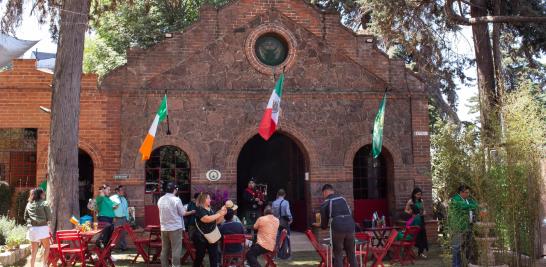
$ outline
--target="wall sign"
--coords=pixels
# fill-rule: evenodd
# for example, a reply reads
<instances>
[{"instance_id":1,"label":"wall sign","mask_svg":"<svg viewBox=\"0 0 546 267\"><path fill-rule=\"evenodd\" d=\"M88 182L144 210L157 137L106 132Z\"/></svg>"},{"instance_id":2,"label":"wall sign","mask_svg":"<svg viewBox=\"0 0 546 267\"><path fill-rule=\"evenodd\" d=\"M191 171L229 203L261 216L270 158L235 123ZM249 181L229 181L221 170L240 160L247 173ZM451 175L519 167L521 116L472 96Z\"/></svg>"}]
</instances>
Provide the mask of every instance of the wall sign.
<instances>
[{"instance_id":1,"label":"wall sign","mask_svg":"<svg viewBox=\"0 0 546 267\"><path fill-rule=\"evenodd\" d=\"M116 180L125 180L129 178L129 175L127 174L119 174L117 175L113 175L113 179Z\"/></svg>"},{"instance_id":2,"label":"wall sign","mask_svg":"<svg viewBox=\"0 0 546 267\"><path fill-rule=\"evenodd\" d=\"M427 131L415 131L414 134L416 136L428 136L429 134L429 132Z\"/></svg>"},{"instance_id":3,"label":"wall sign","mask_svg":"<svg viewBox=\"0 0 546 267\"><path fill-rule=\"evenodd\" d=\"M210 181L216 181L220 180L221 176L221 172L217 170L212 169L206 172L206 178Z\"/></svg>"}]
</instances>

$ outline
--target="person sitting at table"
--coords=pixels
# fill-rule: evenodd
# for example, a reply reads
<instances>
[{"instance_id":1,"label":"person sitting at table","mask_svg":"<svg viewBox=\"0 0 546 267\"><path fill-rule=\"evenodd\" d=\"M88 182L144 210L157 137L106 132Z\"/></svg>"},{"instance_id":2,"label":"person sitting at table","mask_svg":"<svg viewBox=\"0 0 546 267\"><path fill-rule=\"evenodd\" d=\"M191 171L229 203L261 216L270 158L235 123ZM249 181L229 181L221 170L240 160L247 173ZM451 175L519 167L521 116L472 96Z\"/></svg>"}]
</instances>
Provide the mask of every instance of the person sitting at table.
<instances>
[{"instance_id":1,"label":"person sitting at table","mask_svg":"<svg viewBox=\"0 0 546 267\"><path fill-rule=\"evenodd\" d=\"M416 245L418 249L418 255L423 258L426 258L426 255L424 254L425 250L428 251L428 242L427 240L425 223L424 219L425 211L422 198L422 190L417 187L412 191L411 197L406 204L404 211L408 214L412 215L412 217L418 217L414 225L420 227L420 231L417 237L416 241Z\"/></svg>"},{"instance_id":2,"label":"person sitting at table","mask_svg":"<svg viewBox=\"0 0 546 267\"><path fill-rule=\"evenodd\" d=\"M228 209L232 209L233 213L233 219L231 219L235 222L238 222L242 224L242 222L237 215L238 205L234 204L235 203L231 200L227 200L225 203L225 207Z\"/></svg>"},{"instance_id":3,"label":"person sitting at table","mask_svg":"<svg viewBox=\"0 0 546 267\"><path fill-rule=\"evenodd\" d=\"M220 225L219 229L222 236L232 234L244 234L245 230L242 223L238 222L234 220L234 210L231 208L227 208L226 204L227 211L224 217L225 221ZM243 246L239 244L233 244L225 246L226 253L237 253L243 250ZM233 207L237 207L236 205Z\"/></svg>"},{"instance_id":4,"label":"person sitting at table","mask_svg":"<svg viewBox=\"0 0 546 267\"><path fill-rule=\"evenodd\" d=\"M279 220L272 213L272 209L269 205L265 207L263 216L259 217L254 225L254 229L257 230L257 242L253 244L247 254L246 258L250 267L262 266L258 263L257 257L263 254L274 251L276 243L276 238L279 226Z\"/></svg>"},{"instance_id":5,"label":"person sitting at table","mask_svg":"<svg viewBox=\"0 0 546 267\"><path fill-rule=\"evenodd\" d=\"M419 213L419 211L417 208L413 207L413 212L410 218L406 221L405 226L406 228L412 226L420 226L422 223L422 218ZM399 231L397 237L396 236L395 240L399 241L403 239L404 233L405 235L404 231ZM413 239L413 236L411 235L407 235L406 238L407 242L408 241Z\"/></svg>"}]
</instances>

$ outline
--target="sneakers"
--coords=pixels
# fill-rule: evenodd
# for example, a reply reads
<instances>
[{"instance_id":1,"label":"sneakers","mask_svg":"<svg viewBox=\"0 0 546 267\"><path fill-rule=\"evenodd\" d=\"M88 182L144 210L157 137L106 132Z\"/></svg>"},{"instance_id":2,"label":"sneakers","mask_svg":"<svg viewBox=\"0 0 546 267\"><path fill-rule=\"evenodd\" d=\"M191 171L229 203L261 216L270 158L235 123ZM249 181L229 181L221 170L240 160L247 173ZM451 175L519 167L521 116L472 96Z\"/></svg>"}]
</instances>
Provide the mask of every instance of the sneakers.
<instances>
[{"instance_id":1,"label":"sneakers","mask_svg":"<svg viewBox=\"0 0 546 267\"><path fill-rule=\"evenodd\" d=\"M101 249L103 249L105 246L103 242L102 243L102 239L101 241L100 239L96 241L95 245Z\"/></svg>"},{"instance_id":2,"label":"sneakers","mask_svg":"<svg viewBox=\"0 0 546 267\"><path fill-rule=\"evenodd\" d=\"M424 259L428 258L427 257L424 253L420 253L419 256L420 257Z\"/></svg>"}]
</instances>

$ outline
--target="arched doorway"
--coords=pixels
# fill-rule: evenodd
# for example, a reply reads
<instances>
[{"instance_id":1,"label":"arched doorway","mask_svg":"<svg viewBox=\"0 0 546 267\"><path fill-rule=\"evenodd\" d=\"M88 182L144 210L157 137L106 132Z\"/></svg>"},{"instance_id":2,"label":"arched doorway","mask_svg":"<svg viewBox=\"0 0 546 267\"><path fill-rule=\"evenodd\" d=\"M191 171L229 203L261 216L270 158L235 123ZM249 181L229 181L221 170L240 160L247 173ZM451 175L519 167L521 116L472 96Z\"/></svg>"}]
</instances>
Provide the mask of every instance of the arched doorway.
<instances>
[{"instance_id":1,"label":"arched doorway","mask_svg":"<svg viewBox=\"0 0 546 267\"><path fill-rule=\"evenodd\" d=\"M83 150L79 148L78 154L79 182L79 198L80 216L87 215L93 216L93 213L87 207L88 200L93 197L94 170L94 166L93 161L89 154Z\"/></svg>"},{"instance_id":2,"label":"arched doorway","mask_svg":"<svg viewBox=\"0 0 546 267\"><path fill-rule=\"evenodd\" d=\"M242 196L250 178L254 177L257 184L267 185L267 201L270 202L276 198L276 194L279 189L285 189L287 193L286 199L291 203L291 211L294 217L293 229L299 231L303 231L308 227L307 223L308 215L307 207L308 205L306 195L308 191L308 184L305 180L306 174L308 170L307 158L300 146L290 137L282 133L276 132L267 142L258 135L256 135L249 140L242 148L237 161L237 182L238 202L241 210L239 213L241 217L245 215L246 208Z\"/></svg>"},{"instance_id":3,"label":"arched doorway","mask_svg":"<svg viewBox=\"0 0 546 267\"><path fill-rule=\"evenodd\" d=\"M355 220L360 223L366 220L371 220L373 212L377 212L379 216L383 216L390 217L389 208L390 183L392 182L391 176L392 164L388 151L383 146L382 152L378 157L374 159L372 153L372 146L368 144L360 148L355 155L353 162L353 192L355 208Z\"/></svg>"},{"instance_id":4,"label":"arched doorway","mask_svg":"<svg viewBox=\"0 0 546 267\"><path fill-rule=\"evenodd\" d=\"M145 221L146 225L153 224L159 224L159 212L157 208L157 200L164 194L164 190L163 186L168 182L175 182L179 187L178 195L184 204L190 202L190 183L191 167L188 155L178 147L169 145L159 147L151 152L150 159L146 161L145 166Z\"/></svg>"}]
</instances>

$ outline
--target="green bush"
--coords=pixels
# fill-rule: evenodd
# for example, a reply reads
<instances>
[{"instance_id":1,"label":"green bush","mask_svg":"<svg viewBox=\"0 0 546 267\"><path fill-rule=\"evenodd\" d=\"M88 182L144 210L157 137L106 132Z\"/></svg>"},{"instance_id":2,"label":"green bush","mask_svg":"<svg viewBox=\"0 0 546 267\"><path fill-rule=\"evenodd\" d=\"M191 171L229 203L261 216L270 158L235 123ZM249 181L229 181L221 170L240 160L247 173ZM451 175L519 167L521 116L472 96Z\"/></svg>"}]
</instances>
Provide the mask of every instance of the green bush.
<instances>
[{"instance_id":1,"label":"green bush","mask_svg":"<svg viewBox=\"0 0 546 267\"><path fill-rule=\"evenodd\" d=\"M0 216L7 216L10 208L12 194L14 189L10 187L8 183L4 181L0 181Z\"/></svg>"},{"instance_id":2,"label":"green bush","mask_svg":"<svg viewBox=\"0 0 546 267\"><path fill-rule=\"evenodd\" d=\"M27 227L19 225L18 225L13 228L7 233L6 242L6 246L11 249L19 247L19 245L23 244L28 243L26 236L27 231Z\"/></svg>"},{"instance_id":3,"label":"green bush","mask_svg":"<svg viewBox=\"0 0 546 267\"><path fill-rule=\"evenodd\" d=\"M30 190L26 190L18 193L16 198L15 205L15 220L17 224L21 224L22 225L26 224L26 221L24 219L24 213L29 196L30 192Z\"/></svg>"},{"instance_id":4,"label":"green bush","mask_svg":"<svg viewBox=\"0 0 546 267\"><path fill-rule=\"evenodd\" d=\"M14 220L10 220L8 217L4 216L0 216L0 245L5 245L6 243L6 237L11 230L11 229L15 228L16 225Z\"/></svg>"}]
</instances>

